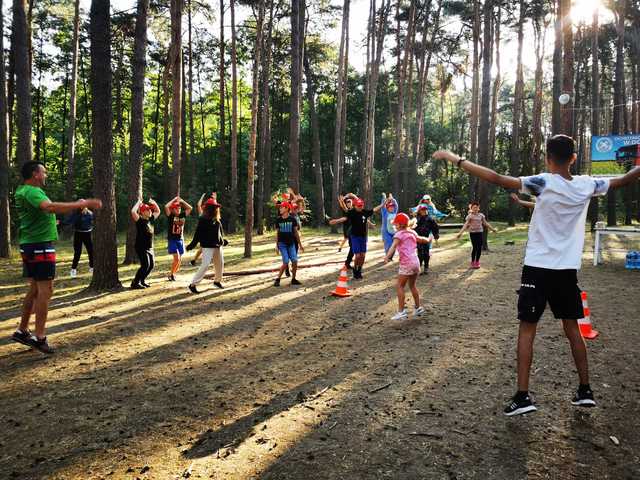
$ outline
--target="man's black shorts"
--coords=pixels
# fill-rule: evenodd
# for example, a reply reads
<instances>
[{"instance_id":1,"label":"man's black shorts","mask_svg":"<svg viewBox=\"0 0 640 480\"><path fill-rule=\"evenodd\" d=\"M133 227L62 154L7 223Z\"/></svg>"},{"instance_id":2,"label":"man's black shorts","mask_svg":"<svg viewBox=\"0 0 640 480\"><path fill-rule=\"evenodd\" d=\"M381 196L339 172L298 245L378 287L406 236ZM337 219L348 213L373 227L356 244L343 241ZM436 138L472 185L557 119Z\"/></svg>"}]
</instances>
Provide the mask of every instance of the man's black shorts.
<instances>
[{"instance_id":1,"label":"man's black shorts","mask_svg":"<svg viewBox=\"0 0 640 480\"><path fill-rule=\"evenodd\" d=\"M539 321L548 303L556 319L575 320L583 318L583 309L580 289L577 280L577 270L555 270L528 266L524 265L518 301L518 319L526 322L535 323Z\"/></svg>"},{"instance_id":2,"label":"man's black shorts","mask_svg":"<svg viewBox=\"0 0 640 480\"><path fill-rule=\"evenodd\" d=\"M22 244L20 248L23 264L23 277L32 278L37 281L44 281L54 279L56 271L56 253L53 243L49 242L44 243Z\"/></svg>"}]
</instances>

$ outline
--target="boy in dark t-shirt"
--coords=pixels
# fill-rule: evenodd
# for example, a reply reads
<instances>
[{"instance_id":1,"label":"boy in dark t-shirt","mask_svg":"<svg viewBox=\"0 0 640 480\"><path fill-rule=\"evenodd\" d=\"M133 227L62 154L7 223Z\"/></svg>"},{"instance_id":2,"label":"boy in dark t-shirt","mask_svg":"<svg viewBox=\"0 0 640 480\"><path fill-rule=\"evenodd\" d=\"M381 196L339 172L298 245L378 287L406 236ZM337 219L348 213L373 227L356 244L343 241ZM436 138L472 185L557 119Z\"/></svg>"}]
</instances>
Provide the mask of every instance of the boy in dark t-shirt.
<instances>
[{"instance_id":1,"label":"boy in dark t-shirt","mask_svg":"<svg viewBox=\"0 0 640 480\"><path fill-rule=\"evenodd\" d=\"M357 197L353 202L354 208L346 212L344 216L340 218L330 220L330 225L340 224L347 222L351 225L350 240L351 244L351 248L355 256L353 271L353 279L362 279L362 267L365 260L367 248L367 241L368 219L381 209L383 205L379 205L371 209L365 209L363 200Z\"/></svg>"},{"instance_id":2,"label":"boy in dark t-shirt","mask_svg":"<svg viewBox=\"0 0 640 480\"><path fill-rule=\"evenodd\" d=\"M174 256L170 272L168 276L169 281L175 281L175 275L179 269L181 264L181 257L184 253L184 239L183 235L185 222L186 217L191 214L192 208L186 201L177 196L165 205L165 212L168 218L168 253Z\"/></svg>"},{"instance_id":3,"label":"boy in dark t-shirt","mask_svg":"<svg viewBox=\"0 0 640 480\"><path fill-rule=\"evenodd\" d=\"M282 264L279 270L278 275L273 286L280 286L280 279L291 262L292 285L302 285L296 278L298 257L298 251L305 252L300 241L299 230L299 223L290 213L292 209L292 205L288 202L280 202L279 207L280 215L276 221L277 238L276 239L276 249L282 258Z\"/></svg>"}]
</instances>

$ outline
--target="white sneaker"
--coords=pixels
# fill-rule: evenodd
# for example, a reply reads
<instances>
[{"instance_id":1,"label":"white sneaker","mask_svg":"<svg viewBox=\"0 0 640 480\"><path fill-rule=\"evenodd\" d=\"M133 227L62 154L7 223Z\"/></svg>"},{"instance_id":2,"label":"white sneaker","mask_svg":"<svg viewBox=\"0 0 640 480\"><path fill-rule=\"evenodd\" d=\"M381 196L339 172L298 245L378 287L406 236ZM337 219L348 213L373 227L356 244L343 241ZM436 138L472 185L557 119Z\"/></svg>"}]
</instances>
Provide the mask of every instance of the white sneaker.
<instances>
[{"instance_id":1,"label":"white sneaker","mask_svg":"<svg viewBox=\"0 0 640 480\"><path fill-rule=\"evenodd\" d=\"M89 268L89 273L93 273L94 269L93 268Z\"/></svg>"},{"instance_id":2,"label":"white sneaker","mask_svg":"<svg viewBox=\"0 0 640 480\"><path fill-rule=\"evenodd\" d=\"M391 320L402 320L407 318L408 317L408 313L406 308L401 311L397 312L394 316L391 317Z\"/></svg>"},{"instance_id":3,"label":"white sneaker","mask_svg":"<svg viewBox=\"0 0 640 480\"><path fill-rule=\"evenodd\" d=\"M77 270L75 269L71 269L70 273L70 277L72 278L76 278L77 276Z\"/></svg>"},{"instance_id":4,"label":"white sneaker","mask_svg":"<svg viewBox=\"0 0 640 480\"><path fill-rule=\"evenodd\" d=\"M424 307L420 306L418 307L416 307L413 313L414 316L420 316L425 313L425 311Z\"/></svg>"}]
</instances>

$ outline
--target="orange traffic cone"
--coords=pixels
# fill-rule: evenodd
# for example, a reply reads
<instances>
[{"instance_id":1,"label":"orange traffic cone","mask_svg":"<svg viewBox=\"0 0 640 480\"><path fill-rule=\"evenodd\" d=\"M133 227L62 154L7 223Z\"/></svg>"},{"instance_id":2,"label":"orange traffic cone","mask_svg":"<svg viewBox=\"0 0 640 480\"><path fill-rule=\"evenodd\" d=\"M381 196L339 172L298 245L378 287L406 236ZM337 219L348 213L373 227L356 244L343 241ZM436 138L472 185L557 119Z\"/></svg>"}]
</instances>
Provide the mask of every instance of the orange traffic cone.
<instances>
[{"instance_id":1,"label":"orange traffic cone","mask_svg":"<svg viewBox=\"0 0 640 480\"><path fill-rule=\"evenodd\" d=\"M348 282L347 269L345 265L340 271L339 278L335 290L331 292L331 295L341 297L348 297L352 295L349 291Z\"/></svg>"},{"instance_id":2,"label":"orange traffic cone","mask_svg":"<svg viewBox=\"0 0 640 480\"><path fill-rule=\"evenodd\" d=\"M588 305L587 297L587 293L583 291L581 294L582 301L584 314L584 318L578 320L579 329L583 338L592 339L596 338L598 336L599 332L593 329L592 330L592 326L590 316L590 309Z\"/></svg>"}]
</instances>

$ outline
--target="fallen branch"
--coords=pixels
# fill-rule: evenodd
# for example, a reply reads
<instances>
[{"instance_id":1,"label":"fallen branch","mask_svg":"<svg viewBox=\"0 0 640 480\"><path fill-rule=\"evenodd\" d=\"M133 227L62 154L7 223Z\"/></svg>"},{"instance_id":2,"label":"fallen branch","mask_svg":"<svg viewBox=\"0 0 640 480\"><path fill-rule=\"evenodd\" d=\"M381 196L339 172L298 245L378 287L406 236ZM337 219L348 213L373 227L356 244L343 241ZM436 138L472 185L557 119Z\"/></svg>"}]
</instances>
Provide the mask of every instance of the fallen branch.
<instances>
[{"instance_id":1,"label":"fallen branch","mask_svg":"<svg viewBox=\"0 0 640 480\"><path fill-rule=\"evenodd\" d=\"M367 393L372 394L387 388L392 385L392 382L391 382L381 386L369 391L369 392Z\"/></svg>"}]
</instances>

